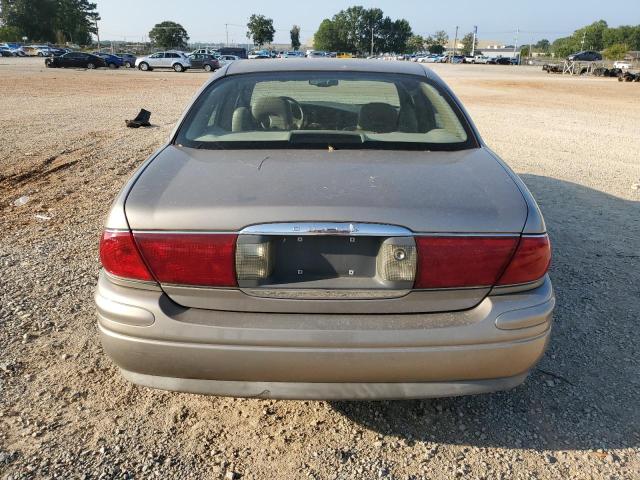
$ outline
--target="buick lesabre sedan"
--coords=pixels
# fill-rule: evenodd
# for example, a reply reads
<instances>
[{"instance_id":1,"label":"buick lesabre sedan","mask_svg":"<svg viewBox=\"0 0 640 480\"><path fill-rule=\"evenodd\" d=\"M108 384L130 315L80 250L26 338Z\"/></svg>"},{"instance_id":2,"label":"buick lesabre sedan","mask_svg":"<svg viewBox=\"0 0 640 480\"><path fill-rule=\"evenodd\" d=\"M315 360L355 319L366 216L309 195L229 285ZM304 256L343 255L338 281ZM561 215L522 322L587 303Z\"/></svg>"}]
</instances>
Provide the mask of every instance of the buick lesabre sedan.
<instances>
[{"instance_id":1,"label":"buick lesabre sedan","mask_svg":"<svg viewBox=\"0 0 640 480\"><path fill-rule=\"evenodd\" d=\"M102 270L95 295L103 347L129 381L148 387L205 394L302 399L358 399L411 398L473 394L508 389L520 384L543 354L549 338L555 300L548 274L550 245L542 215L526 186L484 143L459 101L436 75L419 63L303 59L235 62L219 70L197 95L166 144L148 159L131 178L113 204L100 245Z\"/></svg>"}]
</instances>

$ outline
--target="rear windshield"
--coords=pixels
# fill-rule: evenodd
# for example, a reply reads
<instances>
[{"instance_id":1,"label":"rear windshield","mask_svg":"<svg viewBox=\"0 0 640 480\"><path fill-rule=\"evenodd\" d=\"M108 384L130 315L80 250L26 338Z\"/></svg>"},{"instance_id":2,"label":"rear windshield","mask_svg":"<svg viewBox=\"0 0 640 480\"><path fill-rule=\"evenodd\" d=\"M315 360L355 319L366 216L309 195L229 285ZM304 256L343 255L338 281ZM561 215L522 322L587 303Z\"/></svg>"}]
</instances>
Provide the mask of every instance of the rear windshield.
<instances>
[{"instance_id":1,"label":"rear windshield","mask_svg":"<svg viewBox=\"0 0 640 480\"><path fill-rule=\"evenodd\" d=\"M465 117L449 96L425 77L415 75L345 72L275 72L230 76L215 82L201 94L187 115L179 130L175 143L194 148L281 148L301 146L306 147L419 149L454 150L476 147L476 143Z\"/></svg>"}]
</instances>

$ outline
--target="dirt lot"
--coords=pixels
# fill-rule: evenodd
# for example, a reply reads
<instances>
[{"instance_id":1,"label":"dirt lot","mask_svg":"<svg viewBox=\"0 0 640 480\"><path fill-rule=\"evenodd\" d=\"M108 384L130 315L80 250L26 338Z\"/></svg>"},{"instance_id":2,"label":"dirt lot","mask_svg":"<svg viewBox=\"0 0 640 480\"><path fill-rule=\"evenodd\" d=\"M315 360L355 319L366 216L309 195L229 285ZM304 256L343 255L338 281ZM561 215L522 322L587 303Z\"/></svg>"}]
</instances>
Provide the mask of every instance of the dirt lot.
<instances>
[{"instance_id":1,"label":"dirt lot","mask_svg":"<svg viewBox=\"0 0 640 480\"><path fill-rule=\"evenodd\" d=\"M551 272L558 298L555 329L548 353L526 383L513 391L474 397L402 402L301 402L227 399L139 389L125 382L103 353L97 337L92 294L98 271L97 242L108 204L130 174L166 138L184 106L208 75L199 73L45 70L41 60L2 58L0 62L0 396L0 478L284 478L342 479L361 478L511 478L532 479L579 478L640 478L640 132L640 86L607 79L568 78L547 75L527 67L467 66L435 66L468 107L486 141L521 175L541 204L554 245L554 264ZM152 110L153 129L130 130L123 123L142 107ZM16 207L13 202L26 195L28 203Z\"/></svg>"}]
</instances>

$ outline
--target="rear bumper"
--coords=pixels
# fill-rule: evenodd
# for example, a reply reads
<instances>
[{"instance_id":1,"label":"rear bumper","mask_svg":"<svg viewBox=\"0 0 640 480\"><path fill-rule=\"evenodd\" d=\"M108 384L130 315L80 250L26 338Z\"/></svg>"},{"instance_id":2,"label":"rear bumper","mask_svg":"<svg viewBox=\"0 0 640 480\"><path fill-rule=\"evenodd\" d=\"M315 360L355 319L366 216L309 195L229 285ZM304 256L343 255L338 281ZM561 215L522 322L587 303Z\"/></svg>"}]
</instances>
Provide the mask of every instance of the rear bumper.
<instances>
[{"instance_id":1,"label":"rear bumper","mask_svg":"<svg viewBox=\"0 0 640 480\"><path fill-rule=\"evenodd\" d=\"M486 298L476 308L462 312L426 314L377 315L268 314L185 309L170 301L162 292L141 290L115 285L102 273L96 294L101 338L106 351L130 381L142 385L170 390L234 396L309 399L361 399L416 398L473 394L508 389L520 384L544 352L550 333L552 312L555 302L550 281L532 291Z\"/></svg>"}]
</instances>

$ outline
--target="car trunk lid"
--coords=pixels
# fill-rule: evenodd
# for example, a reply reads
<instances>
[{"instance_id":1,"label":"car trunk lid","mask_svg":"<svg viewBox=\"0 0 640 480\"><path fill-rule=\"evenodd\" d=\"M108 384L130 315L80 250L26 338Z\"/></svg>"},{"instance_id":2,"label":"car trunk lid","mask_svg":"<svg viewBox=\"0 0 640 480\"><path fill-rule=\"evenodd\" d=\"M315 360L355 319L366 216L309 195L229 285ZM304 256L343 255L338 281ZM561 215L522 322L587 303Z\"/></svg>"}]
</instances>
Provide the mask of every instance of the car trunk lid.
<instances>
[{"instance_id":1,"label":"car trunk lid","mask_svg":"<svg viewBox=\"0 0 640 480\"><path fill-rule=\"evenodd\" d=\"M444 152L365 150L201 150L169 146L148 166L130 191L125 208L130 227L139 237L160 232L238 233L237 252L245 245L267 245L275 254L269 281L262 282L240 276L241 265L236 257L239 288L207 288L163 283L163 289L177 303L189 307L272 312L328 312L337 313L404 312L458 310L473 307L489 292L489 284L473 288L412 291L412 281L380 279L379 262L383 246L389 244L402 249L404 255L411 252L414 235L519 235L526 221L527 207L520 191L503 167L484 149Z\"/></svg>"}]
</instances>

